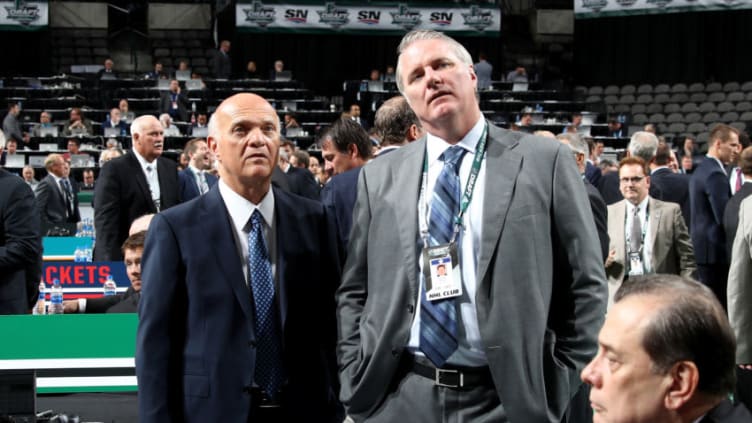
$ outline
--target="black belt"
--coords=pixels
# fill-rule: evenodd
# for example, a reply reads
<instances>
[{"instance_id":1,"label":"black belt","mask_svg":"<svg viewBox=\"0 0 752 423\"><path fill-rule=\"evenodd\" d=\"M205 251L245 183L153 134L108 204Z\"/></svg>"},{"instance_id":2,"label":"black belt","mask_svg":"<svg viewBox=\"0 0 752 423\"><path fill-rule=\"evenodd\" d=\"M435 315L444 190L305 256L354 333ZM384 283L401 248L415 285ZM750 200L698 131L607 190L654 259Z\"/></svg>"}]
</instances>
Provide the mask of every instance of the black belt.
<instances>
[{"instance_id":1,"label":"black belt","mask_svg":"<svg viewBox=\"0 0 752 423\"><path fill-rule=\"evenodd\" d=\"M466 367L454 366L446 368L437 368L431 365L421 363L412 356L408 355L412 361L410 365L410 370L419 375L425 377L434 381L435 385L450 388L470 388L480 386L487 386L493 384L489 366L477 367Z\"/></svg>"},{"instance_id":2,"label":"black belt","mask_svg":"<svg viewBox=\"0 0 752 423\"><path fill-rule=\"evenodd\" d=\"M275 398L270 397L263 389L257 387L253 387L248 390L249 394L250 394L253 408L271 409L276 408L281 408L282 404L279 398L280 394Z\"/></svg>"}]
</instances>

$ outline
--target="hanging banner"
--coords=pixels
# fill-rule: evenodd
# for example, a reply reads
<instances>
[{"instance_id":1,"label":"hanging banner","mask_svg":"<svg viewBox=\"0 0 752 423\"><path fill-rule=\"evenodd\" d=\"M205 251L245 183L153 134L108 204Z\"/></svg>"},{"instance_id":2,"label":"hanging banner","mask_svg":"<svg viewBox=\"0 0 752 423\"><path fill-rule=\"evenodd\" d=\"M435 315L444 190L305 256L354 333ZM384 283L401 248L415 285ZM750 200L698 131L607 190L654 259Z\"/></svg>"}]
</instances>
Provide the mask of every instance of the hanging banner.
<instances>
[{"instance_id":1,"label":"hanging banner","mask_svg":"<svg viewBox=\"0 0 752 423\"><path fill-rule=\"evenodd\" d=\"M48 25L48 18L49 14L48 3L45 1L0 1L0 29L9 30L37 30L42 29Z\"/></svg>"},{"instance_id":2,"label":"hanging banner","mask_svg":"<svg viewBox=\"0 0 752 423\"><path fill-rule=\"evenodd\" d=\"M752 8L752 0L575 0L575 18L591 18L632 15L689 12L748 9Z\"/></svg>"},{"instance_id":3,"label":"hanging banner","mask_svg":"<svg viewBox=\"0 0 752 423\"><path fill-rule=\"evenodd\" d=\"M343 33L380 35L389 34L399 35L414 29L431 29L466 36L498 36L501 28L501 9L476 5L460 7L445 6L433 8L429 7L416 7L405 4L382 6L377 4L359 5L341 5L334 2L328 2L324 4L287 4L256 0L251 2L236 4L236 26L241 30L257 32Z\"/></svg>"}]
</instances>

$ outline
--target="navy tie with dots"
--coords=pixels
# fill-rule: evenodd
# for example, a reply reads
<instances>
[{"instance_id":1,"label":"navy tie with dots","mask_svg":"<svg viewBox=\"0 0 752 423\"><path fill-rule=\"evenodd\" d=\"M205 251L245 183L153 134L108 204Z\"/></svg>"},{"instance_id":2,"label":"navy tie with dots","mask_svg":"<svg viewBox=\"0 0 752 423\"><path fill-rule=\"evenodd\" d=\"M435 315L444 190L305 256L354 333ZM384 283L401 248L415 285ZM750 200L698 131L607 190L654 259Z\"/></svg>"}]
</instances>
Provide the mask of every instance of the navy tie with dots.
<instances>
[{"instance_id":1,"label":"navy tie with dots","mask_svg":"<svg viewBox=\"0 0 752 423\"><path fill-rule=\"evenodd\" d=\"M251 215L251 228L248 239L249 251L249 270L251 290L254 302L255 316L255 334L257 342L257 350L255 366L255 383L265 391L268 396L275 398L283 379L283 369L280 344L280 333L277 318L274 283L272 273L270 258L263 233L262 217L257 208Z\"/></svg>"},{"instance_id":2,"label":"navy tie with dots","mask_svg":"<svg viewBox=\"0 0 752 423\"><path fill-rule=\"evenodd\" d=\"M444 161L444 165L435 184L431 202L431 207L428 226L430 241L432 246L450 243L454 227L454 218L458 215L460 203L460 188L459 165L466 150L459 146L454 145L443 152L439 159ZM425 283L421 295L421 316L419 348L436 367L441 367L458 347L457 332L457 321L455 299L451 298L431 301L426 299Z\"/></svg>"}]
</instances>

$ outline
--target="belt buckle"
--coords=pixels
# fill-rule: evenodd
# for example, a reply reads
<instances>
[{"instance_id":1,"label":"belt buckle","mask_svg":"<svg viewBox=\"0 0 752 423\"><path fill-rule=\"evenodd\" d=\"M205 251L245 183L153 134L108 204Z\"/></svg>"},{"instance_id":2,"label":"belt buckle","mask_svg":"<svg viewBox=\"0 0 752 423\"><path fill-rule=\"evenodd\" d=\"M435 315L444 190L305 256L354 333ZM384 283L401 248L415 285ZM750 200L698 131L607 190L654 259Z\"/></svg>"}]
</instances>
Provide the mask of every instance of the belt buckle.
<instances>
[{"instance_id":1,"label":"belt buckle","mask_svg":"<svg viewBox=\"0 0 752 423\"><path fill-rule=\"evenodd\" d=\"M457 388L464 387L464 377L463 373L457 370L451 369L439 369L438 367L435 371L435 384L439 386L451 388ZM457 375L457 382L453 383L449 383L443 378L451 376L449 375Z\"/></svg>"}]
</instances>

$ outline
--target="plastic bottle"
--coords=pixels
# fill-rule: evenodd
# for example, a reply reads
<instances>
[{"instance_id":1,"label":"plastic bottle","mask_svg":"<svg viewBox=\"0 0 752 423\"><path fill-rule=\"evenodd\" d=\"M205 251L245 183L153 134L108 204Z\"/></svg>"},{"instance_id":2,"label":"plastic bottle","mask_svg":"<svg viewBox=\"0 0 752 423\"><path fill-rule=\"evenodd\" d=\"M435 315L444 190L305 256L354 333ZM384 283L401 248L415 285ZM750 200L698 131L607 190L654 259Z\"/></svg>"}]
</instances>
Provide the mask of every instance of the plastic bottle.
<instances>
[{"instance_id":1,"label":"plastic bottle","mask_svg":"<svg viewBox=\"0 0 752 423\"><path fill-rule=\"evenodd\" d=\"M53 284L50 291L50 304L48 308L48 314L63 314L63 290L61 285L59 279L54 279Z\"/></svg>"},{"instance_id":2,"label":"plastic bottle","mask_svg":"<svg viewBox=\"0 0 752 423\"><path fill-rule=\"evenodd\" d=\"M45 295L46 287L43 281L40 281L39 290L38 300L33 310L33 315L42 315L46 314L46 308Z\"/></svg>"},{"instance_id":3,"label":"plastic bottle","mask_svg":"<svg viewBox=\"0 0 752 423\"><path fill-rule=\"evenodd\" d=\"M82 248L81 246L77 246L74 253L74 262L77 263L82 262L83 254Z\"/></svg>"},{"instance_id":4,"label":"plastic bottle","mask_svg":"<svg viewBox=\"0 0 752 423\"><path fill-rule=\"evenodd\" d=\"M103 290L104 296L107 296L116 295L117 291L117 287L112 276L113 275L108 275L104 284L104 286Z\"/></svg>"}]
</instances>

